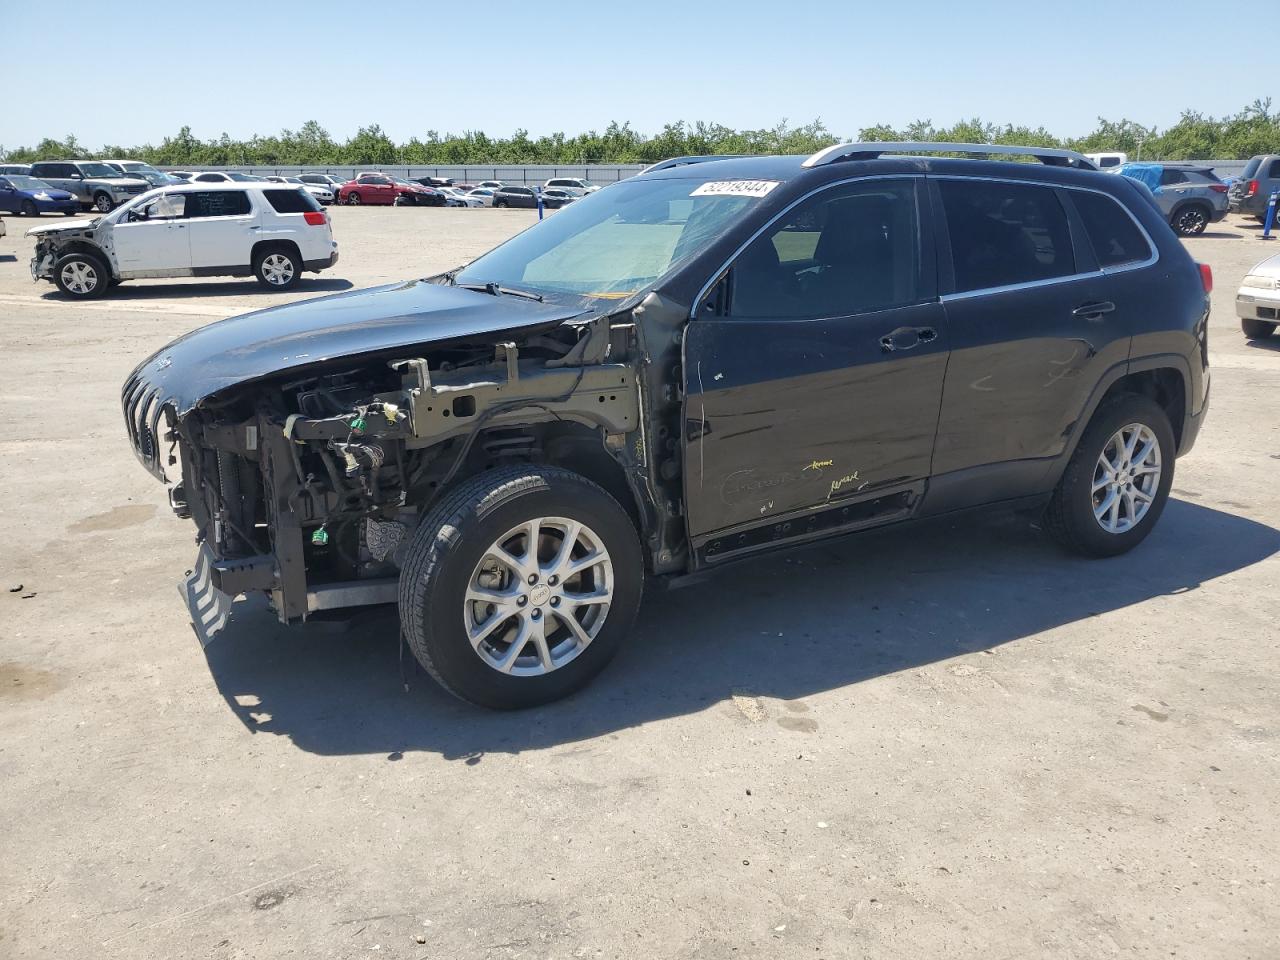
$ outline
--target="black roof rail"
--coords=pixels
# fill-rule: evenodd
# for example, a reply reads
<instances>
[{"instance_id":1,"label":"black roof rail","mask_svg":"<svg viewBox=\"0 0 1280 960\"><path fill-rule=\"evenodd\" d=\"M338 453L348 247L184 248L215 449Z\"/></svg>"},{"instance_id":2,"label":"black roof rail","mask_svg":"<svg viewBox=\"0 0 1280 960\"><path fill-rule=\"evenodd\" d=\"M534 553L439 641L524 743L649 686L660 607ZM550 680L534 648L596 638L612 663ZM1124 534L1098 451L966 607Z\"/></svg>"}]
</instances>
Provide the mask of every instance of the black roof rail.
<instances>
[{"instance_id":1,"label":"black roof rail","mask_svg":"<svg viewBox=\"0 0 1280 960\"><path fill-rule=\"evenodd\" d=\"M1074 151L1052 148L991 144L897 141L846 143L833 145L810 156L801 164L808 169L837 162L874 159L886 153L900 154L921 153L957 153L979 155L1007 155L1032 157L1047 165L1076 167L1095 171L1095 165L1083 155Z\"/></svg>"}]
</instances>

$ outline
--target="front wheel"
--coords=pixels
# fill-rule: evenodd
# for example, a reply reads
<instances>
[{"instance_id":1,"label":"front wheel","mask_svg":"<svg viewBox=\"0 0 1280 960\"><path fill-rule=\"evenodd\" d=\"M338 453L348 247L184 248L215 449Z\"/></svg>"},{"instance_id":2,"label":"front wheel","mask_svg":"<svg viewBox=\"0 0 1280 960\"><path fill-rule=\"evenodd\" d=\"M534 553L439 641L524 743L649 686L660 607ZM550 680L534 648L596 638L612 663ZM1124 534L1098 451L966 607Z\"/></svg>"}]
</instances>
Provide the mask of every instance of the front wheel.
<instances>
[{"instance_id":1,"label":"front wheel","mask_svg":"<svg viewBox=\"0 0 1280 960\"><path fill-rule=\"evenodd\" d=\"M19 215L25 217L30 216L32 217L40 215L37 206L30 198L22 201L20 206Z\"/></svg>"},{"instance_id":2,"label":"front wheel","mask_svg":"<svg viewBox=\"0 0 1280 960\"><path fill-rule=\"evenodd\" d=\"M92 299L104 295L109 286L110 272L99 258L83 253L72 253L60 258L53 266L53 278L56 286L65 294L76 299Z\"/></svg>"},{"instance_id":3,"label":"front wheel","mask_svg":"<svg viewBox=\"0 0 1280 960\"><path fill-rule=\"evenodd\" d=\"M1098 409L1085 431L1049 503L1045 517L1047 529L1066 549L1090 557L1108 557L1124 553L1138 545L1151 531L1164 508L1173 479L1176 452L1173 431L1164 409L1147 396L1123 393Z\"/></svg>"},{"instance_id":4,"label":"front wheel","mask_svg":"<svg viewBox=\"0 0 1280 960\"><path fill-rule=\"evenodd\" d=\"M350 192L347 197L346 201L348 205L360 205L362 201L359 193L354 192Z\"/></svg>"},{"instance_id":5,"label":"front wheel","mask_svg":"<svg viewBox=\"0 0 1280 960\"><path fill-rule=\"evenodd\" d=\"M295 286L301 277L302 265L297 254L291 250L283 247L273 247L259 253L255 258L253 266L255 276L261 286L274 290L286 290Z\"/></svg>"},{"instance_id":6,"label":"front wheel","mask_svg":"<svg viewBox=\"0 0 1280 960\"><path fill-rule=\"evenodd\" d=\"M114 208L115 204L111 196L103 192L94 194L93 205L96 210L103 214L111 212Z\"/></svg>"},{"instance_id":7,"label":"front wheel","mask_svg":"<svg viewBox=\"0 0 1280 960\"><path fill-rule=\"evenodd\" d=\"M643 565L639 539L629 516L608 493L584 477L563 469L530 465L485 472L466 482L430 510L418 527L400 578L399 607L402 632L419 662L447 690L464 700L493 709L519 709L557 700L583 687L608 664L631 629L643 588Z\"/></svg>"},{"instance_id":8,"label":"front wheel","mask_svg":"<svg viewBox=\"0 0 1280 960\"><path fill-rule=\"evenodd\" d=\"M1251 318L1242 318L1241 323L1242 330L1247 339L1267 339L1273 335L1277 327L1277 323Z\"/></svg>"},{"instance_id":9,"label":"front wheel","mask_svg":"<svg viewBox=\"0 0 1280 960\"><path fill-rule=\"evenodd\" d=\"M397 194L393 202L394 206L405 206L412 205L414 202L412 198L405 194Z\"/></svg>"}]
</instances>

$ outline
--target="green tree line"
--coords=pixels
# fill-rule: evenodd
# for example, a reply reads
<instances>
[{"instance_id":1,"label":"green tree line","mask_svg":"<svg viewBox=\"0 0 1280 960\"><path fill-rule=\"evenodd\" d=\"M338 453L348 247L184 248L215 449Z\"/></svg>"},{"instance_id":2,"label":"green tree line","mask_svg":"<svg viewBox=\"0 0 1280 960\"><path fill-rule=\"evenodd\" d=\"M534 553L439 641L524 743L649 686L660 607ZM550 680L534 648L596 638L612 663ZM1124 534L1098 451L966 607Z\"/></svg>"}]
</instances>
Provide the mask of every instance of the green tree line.
<instances>
[{"instance_id":1,"label":"green tree line","mask_svg":"<svg viewBox=\"0 0 1280 960\"><path fill-rule=\"evenodd\" d=\"M650 136L634 130L629 123L610 123L603 133L591 131L571 136L559 133L533 138L523 129L506 138L493 138L477 130L454 135L431 130L398 145L376 124L360 128L352 138L338 142L315 120L275 135L236 140L225 134L214 140L199 140L188 125L159 144L84 146L72 134L61 140L46 138L34 146L0 147L0 159L12 162L70 158L131 158L171 167L328 165L333 166L401 165L647 163L678 155L729 154L806 154L840 141L820 119L794 128L785 121L767 129L739 130L711 122L672 122ZM858 130L857 140L912 140L1053 146L1089 152L1118 150L1143 159L1243 159L1259 153L1280 152L1280 114L1273 114L1269 98L1257 100L1236 114L1218 118L1187 110L1173 126L1162 130L1129 120L1099 119L1096 129L1081 138L1060 138L1044 128L993 124L974 117L944 128L922 119L899 130L884 124Z\"/></svg>"}]
</instances>

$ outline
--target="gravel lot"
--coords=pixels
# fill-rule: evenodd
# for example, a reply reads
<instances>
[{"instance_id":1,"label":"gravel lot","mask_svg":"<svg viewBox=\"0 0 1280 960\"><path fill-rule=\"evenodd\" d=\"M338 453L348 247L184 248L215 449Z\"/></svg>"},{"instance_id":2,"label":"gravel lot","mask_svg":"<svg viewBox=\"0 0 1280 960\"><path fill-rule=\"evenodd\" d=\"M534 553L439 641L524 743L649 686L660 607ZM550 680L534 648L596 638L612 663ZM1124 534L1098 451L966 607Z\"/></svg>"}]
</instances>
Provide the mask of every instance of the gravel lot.
<instances>
[{"instance_id":1,"label":"gravel lot","mask_svg":"<svg viewBox=\"0 0 1280 960\"><path fill-rule=\"evenodd\" d=\"M1280 669L1280 343L1246 345L1233 312L1234 290L1249 267L1271 251L1252 222L1233 218L1187 244L1215 269L1212 410L1195 452L1179 462L1172 500L1156 532L1133 554L1107 562L1070 559L1019 519L966 519L877 534L739 566L698 587L648 598L631 645L584 695L537 711L498 716L456 703L420 674L401 687L394 620L384 615L284 630L265 612L202 654L173 587L194 556L191 524L171 516L162 489L132 458L117 399L126 372L164 342L210 320L272 303L436 271L469 259L534 220L527 210L334 209L341 264L286 296L261 293L251 281L131 282L103 301L74 306L28 276L27 221L12 217L0 242L1 414L14 427L1 446L0 709L0 957L407 958L1081 957L1275 958L1280 940L1280 715L1274 679Z\"/></svg>"}]
</instances>

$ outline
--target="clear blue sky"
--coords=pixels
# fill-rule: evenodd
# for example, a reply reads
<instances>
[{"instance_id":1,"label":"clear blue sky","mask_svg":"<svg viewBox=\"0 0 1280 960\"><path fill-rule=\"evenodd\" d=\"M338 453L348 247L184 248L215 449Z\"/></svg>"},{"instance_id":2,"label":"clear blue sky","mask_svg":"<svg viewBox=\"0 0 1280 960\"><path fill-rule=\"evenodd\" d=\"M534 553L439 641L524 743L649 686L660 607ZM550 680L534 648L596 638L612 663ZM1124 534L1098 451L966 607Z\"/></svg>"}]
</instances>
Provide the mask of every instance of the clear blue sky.
<instances>
[{"instance_id":1,"label":"clear blue sky","mask_svg":"<svg viewBox=\"0 0 1280 960\"><path fill-rule=\"evenodd\" d=\"M839 136L882 121L899 127L921 117L942 125L977 115L991 122L1042 125L1062 137L1086 133L1099 115L1167 127L1185 107L1220 116L1280 88L1274 63L1257 63L1241 23L1227 26L1228 7L1170 0L1155 6L1113 2L833 2L718 2L645 0L629 3L388 2L190 3L177 0L138 4L0 0L5 43L0 59L0 145L10 147L74 133L84 145L155 143L187 123L200 138L270 134L315 118L338 140L376 122L398 143L427 131L481 130L498 137L523 127L533 134L601 129L615 119L652 134L666 121L702 119L745 129L821 119Z\"/></svg>"}]
</instances>

